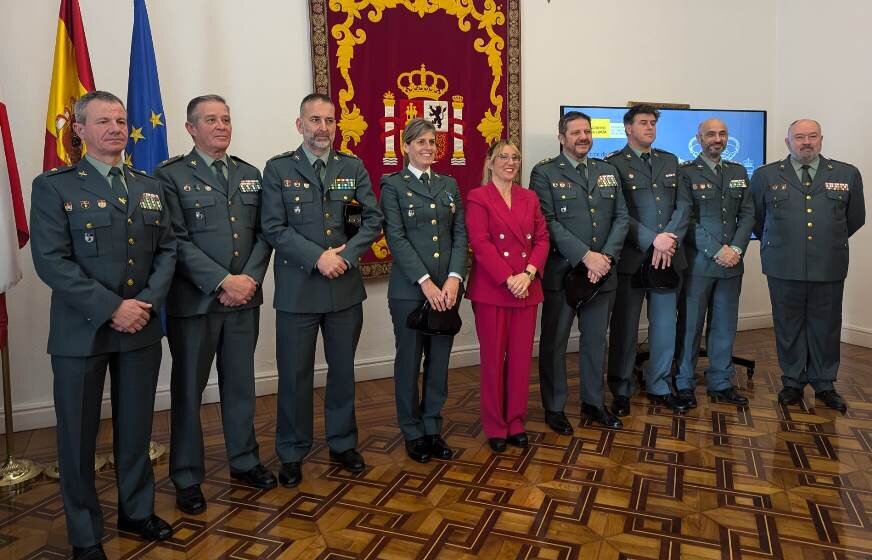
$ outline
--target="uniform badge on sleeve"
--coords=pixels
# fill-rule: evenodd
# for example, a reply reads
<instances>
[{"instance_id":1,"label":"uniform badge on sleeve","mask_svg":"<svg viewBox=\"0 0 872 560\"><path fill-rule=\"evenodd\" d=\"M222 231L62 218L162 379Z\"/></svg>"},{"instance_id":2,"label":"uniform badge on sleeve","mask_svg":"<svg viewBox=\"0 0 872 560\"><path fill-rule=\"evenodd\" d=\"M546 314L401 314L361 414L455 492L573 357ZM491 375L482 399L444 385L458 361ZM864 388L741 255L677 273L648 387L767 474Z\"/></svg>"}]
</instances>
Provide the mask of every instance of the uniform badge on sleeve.
<instances>
[{"instance_id":1,"label":"uniform badge on sleeve","mask_svg":"<svg viewBox=\"0 0 872 560\"><path fill-rule=\"evenodd\" d=\"M149 210L158 211L162 211L162 204L159 195L155 193L145 192L142 193L139 205L142 209Z\"/></svg>"}]
</instances>

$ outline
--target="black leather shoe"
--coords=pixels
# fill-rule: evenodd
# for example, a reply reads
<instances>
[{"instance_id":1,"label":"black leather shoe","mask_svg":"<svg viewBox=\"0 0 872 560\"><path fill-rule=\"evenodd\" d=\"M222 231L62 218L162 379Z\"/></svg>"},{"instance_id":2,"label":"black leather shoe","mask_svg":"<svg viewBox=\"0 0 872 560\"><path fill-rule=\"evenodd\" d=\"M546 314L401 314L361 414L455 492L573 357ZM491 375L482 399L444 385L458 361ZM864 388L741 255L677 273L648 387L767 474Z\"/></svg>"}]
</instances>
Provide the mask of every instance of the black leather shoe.
<instances>
[{"instance_id":1,"label":"black leather shoe","mask_svg":"<svg viewBox=\"0 0 872 560\"><path fill-rule=\"evenodd\" d=\"M847 409L847 405L843 398L834 390L826 390L815 394L816 398L824 402L825 405L830 408L840 412L845 413Z\"/></svg>"},{"instance_id":2,"label":"black leather shoe","mask_svg":"<svg viewBox=\"0 0 872 560\"><path fill-rule=\"evenodd\" d=\"M547 425L555 432L562 435L569 435L573 433L573 429L566 416L562 411L559 412L545 411L545 420Z\"/></svg>"},{"instance_id":3,"label":"black leather shoe","mask_svg":"<svg viewBox=\"0 0 872 560\"><path fill-rule=\"evenodd\" d=\"M247 471L230 471L231 478L241 481L250 486L262 489L271 489L277 486L276 478L271 471L260 464Z\"/></svg>"},{"instance_id":4,"label":"black leather shoe","mask_svg":"<svg viewBox=\"0 0 872 560\"><path fill-rule=\"evenodd\" d=\"M623 428L623 422L604 407L598 407L583 403L581 409L582 415L586 416L595 422L607 428L618 429Z\"/></svg>"},{"instance_id":5,"label":"black leather shoe","mask_svg":"<svg viewBox=\"0 0 872 560\"><path fill-rule=\"evenodd\" d=\"M347 470L353 473L359 473L364 471L366 467L363 457L353 448L341 452L337 452L333 450L329 450L329 457L334 461L339 463Z\"/></svg>"},{"instance_id":6,"label":"black leather shoe","mask_svg":"<svg viewBox=\"0 0 872 560\"><path fill-rule=\"evenodd\" d=\"M747 406L749 403L749 399L738 393L735 387L732 387L718 391L708 391L708 395L713 398L719 399L720 401L739 406Z\"/></svg>"},{"instance_id":7,"label":"black leather shoe","mask_svg":"<svg viewBox=\"0 0 872 560\"><path fill-rule=\"evenodd\" d=\"M622 396L617 396L613 398L611 408L611 412L615 415L620 417L624 417L630 415L630 401L628 397Z\"/></svg>"},{"instance_id":8,"label":"black leather shoe","mask_svg":"<svg viewBox=\"0 0 872 560\"><path fill-rule=\"evenodd\" d=\"M453 457L453 450L447 446L447 444L440 435L429 435L430 452L431 456L439 459L448 460Z\"/></svg>"},{"instance_id":9,"label":"black leather shoe","mask_svg":"<svg viewBox=\"0 0 872 560\"><path fill-rule=\"evenodd\" d=\"M698 405L695 395L694 390L690 389L682 389L677 392L677 397L682 401L683 401L688 409L692 409L697 407Z\"/></svg>"},{"instance_id":10,"label":"black leather shoe","mask_svg":"<svg viewBox=\"0 0 872 560\"><path fill-rule=\"evenodd\" d=\"M800 403L803 397L803 390L795 387L785 387L778 393L778 402L783 405L792 405Z\"/></svg>"},{"instance_id":11,"label":"black leather shoe","mask_svg":"<svg viewBox=\"0 0 872 560\"><path fill-rule=\"evenodd\" d=\"M420 463L427 463L431 460L429 438L425 437L420 437L415 439L405 441L405 447L408 457L413 460Z\"/></svg>"},{"instance_id":12,"label":"black leather shoe","mask_svg":"<svg viewBox=\"0 0 872 560\"><path fill-rule=\"evenodd\" d=\"M488 442L492 450L499 453L506 451L506 440L502 438L489 438Z\"/></svg>"},{"instance_id":13,"label":"black leather shoe","mask_svg":"<svg viewBox=\"0 0 872 560\"><path fill-rule=\"evenodd\" d=\"M118 519L118 530L137 534L143 539L149 541L161 541L165 540L171 536L173 532L173 528L165 521L153 513L150 517L143 520L131 520L120 517Z\"/></svg>"},{"instance_id":14,"label":"black leather shoe","mask_svg":"<svg viewBox=\"0 0 872 560\"><path fill-rule=\"evenodd\" d=\"M286 463L282 463L278 478L283 487L292 488L298 486L303 479L301 464L301 462L290 462Z\"/></svg>"},{"instance_id":15,"label":"black leather shoe","mask_svg":"<svg viewBox=\"0 0 872 560\"><path fill-rule=\"evenodd\" d=\"M670 393L663 395L658 395L648 394L648 397L652 404L665 407L670 409L674 412L685 412L688 408L684 401Z\"/></svg>"},{"instance_id":16,"label":"black leather shoe","mask_svg":"<svg viewBox=\"0 0 872 560\"><path fill-rule=\"evenodd\" d=\"M506 438L506 443L525 450L528 446L528 438L526 432L520 432L516 434L510 435Z\"/></svg>"},{"instance_id":17,"label":"black leather shoe","mask_svg":"<svg viewBox=\"0 0 872 560\"><path fill-rule=\"evenodd\" d=\"M188 514L195 515L202 513L206 508L206 502L199 484L196 484L186 488L176 490L176 502L178 509Z\"/></svg>"},{"instance_id":18,"label":"black leather shoe","mask_svg":"<svg viewBox=\"0 0 872 560\"><path fill-rule=\"evenodd\" d=\"M100 543L89 547L73 547L73 560L106 560L106 556Z\"/></svg>"}]
</instances>

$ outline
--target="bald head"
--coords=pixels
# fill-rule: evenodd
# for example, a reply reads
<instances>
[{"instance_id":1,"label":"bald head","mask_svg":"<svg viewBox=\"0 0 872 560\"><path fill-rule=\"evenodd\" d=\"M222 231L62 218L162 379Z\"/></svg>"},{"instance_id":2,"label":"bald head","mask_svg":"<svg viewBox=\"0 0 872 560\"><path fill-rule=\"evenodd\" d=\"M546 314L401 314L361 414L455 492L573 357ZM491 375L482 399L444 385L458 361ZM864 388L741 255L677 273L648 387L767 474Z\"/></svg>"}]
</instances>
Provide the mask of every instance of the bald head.
<instances>
[{"instance_id":1,"label":"bald head","mask_svg":"<svg viewBox=\"0 0 872 560\"><path fill-rule=\"evenodd\" d=\"M717 118L710 118L700 123L698 127L697 139L702 149L702 154L709 159L713 161L719 161L722 153L726 146L729 137L726 124L721 120Z\"/></svg>"},{"instance_id":2,"label":"bald head","mask_svg":"<svg viewBox=\"0 0 872 560\"><path fill-rule=\"evenodd\" d=\"M803 164L808 164L815 160L821 152L822 144L822 135L820 123L812 119L800 119L795 121L789 126L785 142L793 158Z\"/></svg>"}]
</instances>

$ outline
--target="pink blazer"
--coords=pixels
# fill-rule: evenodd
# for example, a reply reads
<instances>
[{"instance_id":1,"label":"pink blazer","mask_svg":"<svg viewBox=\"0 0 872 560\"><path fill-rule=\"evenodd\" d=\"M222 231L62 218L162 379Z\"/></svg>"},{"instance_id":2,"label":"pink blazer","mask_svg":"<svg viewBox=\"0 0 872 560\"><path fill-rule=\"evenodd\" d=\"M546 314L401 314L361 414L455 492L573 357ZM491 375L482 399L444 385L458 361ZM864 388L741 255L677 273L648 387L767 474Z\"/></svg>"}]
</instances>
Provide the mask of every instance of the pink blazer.
<instances>
[{"instance_id":1,"label":"pink blazer","mask_svg":"<svg viewBox=\"0 0 872 560\"><path fill-rule=\"evenodd\" d=\"M468 284L467 297L473 301L502 306L520 307L540 304L543 299L541 276L549 251L549 237L537 194L518 185L512 185L512 208L507 207L493 182L470 191L466 203L466 224L469 240L473 253L473 261ZM534 265L538 272L528 291L528 298L516 299L506 286L506 281L510 276L524 271L528 263Z\"/></svg>"}]
</instances>

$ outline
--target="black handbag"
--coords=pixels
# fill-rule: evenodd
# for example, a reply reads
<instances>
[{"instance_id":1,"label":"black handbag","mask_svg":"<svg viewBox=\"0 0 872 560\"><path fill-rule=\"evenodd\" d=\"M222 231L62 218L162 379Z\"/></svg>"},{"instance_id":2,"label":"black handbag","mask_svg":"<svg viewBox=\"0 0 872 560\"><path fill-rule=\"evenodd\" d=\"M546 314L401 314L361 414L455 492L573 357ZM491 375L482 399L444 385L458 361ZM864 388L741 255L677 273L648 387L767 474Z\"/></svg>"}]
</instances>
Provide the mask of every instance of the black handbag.
<instances>
[{"instance_id":1,"label":"black handbag","mask_svg":"<svg viewBox=\"0 0 872 560\"><path fill-rule=\"evenodd\" d=\"M564 277L563 283L566 299L569 306L577 310L582 307L596 296L611 274L611 270L596 283L591 282L588 276L588 269L581 261L579 264L568 271Z\"/></svg>"},{"instance_id":2,"label":"black handbag","mask_svg":"<svg viewBox=\"0 0 872 560\"><path fill-rule=\"evenodd\" d=\"M406 326L411 329L418 330L427 335L446 336L454 336L459 332L462 326L462 321L459 313L459 309L464 291L463 284L461 283L454 306L445 311L438 311L431 308L429 302L425 299L424 303L409 314L406 321Z\"/></svg>"},{"instance_id":3,"label":"black handbag","mask_svg":"<svg viewBox=\"0 0 872 560\"><path fill-rule=\"evenodd\" d=\"M343 203L343 223L346 236L349 239L359 232L362 222L363 205L355 201L350 203Z\"/></svg>"},{"instance_id":4,"label":"black handbag","mask_svg":"<svg viewBox=\"0 0 872 560\"><path fill-rule=\"evenodd\" d=\"M655 268L651 263L651 258L649 255L640 268L633 277L632 284L633 288L656 289L674 289L680 284L680 277L671 264L666 268Z\"/></svg>"}]
</instances>

